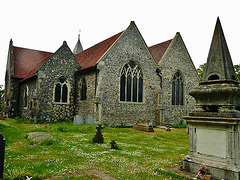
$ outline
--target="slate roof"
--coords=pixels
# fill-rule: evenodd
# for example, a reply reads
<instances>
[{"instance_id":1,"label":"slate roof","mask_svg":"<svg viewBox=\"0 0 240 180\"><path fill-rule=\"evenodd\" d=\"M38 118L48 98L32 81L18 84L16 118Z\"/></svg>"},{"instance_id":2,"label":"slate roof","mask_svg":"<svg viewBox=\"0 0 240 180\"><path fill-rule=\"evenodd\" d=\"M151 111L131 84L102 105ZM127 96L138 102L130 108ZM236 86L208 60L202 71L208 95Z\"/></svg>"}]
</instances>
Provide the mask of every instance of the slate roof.
<instances>
[{"instance_id":1,"label":"slate roof","mask_svg":"<svg viewBox=\"0 0 240 180\"><path fill-rule=\"evenodd\" d=\"M123 32L123 31L119 33L97 44L83 51L76 55L75 56L81 67L81 71L83 69L86 69L92 67L96 65L100 59L114 43L119 37Z\"/></svg>"},{"instance_id":2,"label":"slate roof","mask_svg":"<svg viewBox=\"0 0 240 180\"><path fill-rule=\"evenodd\" d=\"M18 47L13 46L14 68L14 77L17 78L24 78L34 69L38 66L44 63L53 53L35 50Z\"/></svg>"},{"instance_id":3,"label":"slate roof","mask_svg":"<svg viewBox=\"0 0 240 180\"><path fill-rule=\"evenodd\" d=\"M154 45L150 47L149 48L149 49L153 56L155 61L157 62L155 63L159 64L160 61L165 52L169 46L173 39L170 39L170 40Z\"/></svg>"}]
</instances>

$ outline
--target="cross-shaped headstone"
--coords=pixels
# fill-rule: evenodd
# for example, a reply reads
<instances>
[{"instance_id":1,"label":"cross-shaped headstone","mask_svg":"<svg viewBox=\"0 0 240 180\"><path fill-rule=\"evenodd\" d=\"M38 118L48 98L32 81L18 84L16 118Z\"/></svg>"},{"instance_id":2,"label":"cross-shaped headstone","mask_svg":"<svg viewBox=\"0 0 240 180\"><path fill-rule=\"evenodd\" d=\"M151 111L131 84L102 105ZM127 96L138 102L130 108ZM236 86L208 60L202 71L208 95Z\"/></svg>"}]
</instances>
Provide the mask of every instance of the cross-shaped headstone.
<instances>
[{"instance_id":1,"label":"cross-shaped headstone","mask_svg":"<svg viewBox=\"0 0 240 180\"><path fill-rule=\"evenodd\" d=\"M105 128L100 126L102 125L100 123L98 127L95 128L99 131L97 132L101 132L102 128L103 129Z\"/></svg>"},{"instance_id":2,"label":"cross-shaped headstone","mask_svg":"<svg viewBox=\"0 0 240 180\"><path fill-rule=\"evenodd\" d=\"M4 164L4 160L5 146L5 140L3 136L2 135L1 133L0 135L0 178L3 178Z\"/></svg>"},{"instance_id":3,"label":"cross-shaped headstone","mask_svg":"<svg viewBox=\"0 0 240 180\"><path fill-rule=\"evenodd\" d=\"M96 143L103 143L104 138L103 138L102 134L101 129L105 128L100 126L102 125L100 123L98 127L96 127L97 131L93 139L93 142Z\"/></svg>"},{"instance_id":4,"label":"cross-shaped headstone","mask_svg":"<svg viewBox=\"0 0 240 180\"><path fill-rule=\"evenodd\" d=\"M117 149L115 146L116 142L113 140L109 143L111 144L111 148L109 149Z\"/></svg>"}]
</instances>

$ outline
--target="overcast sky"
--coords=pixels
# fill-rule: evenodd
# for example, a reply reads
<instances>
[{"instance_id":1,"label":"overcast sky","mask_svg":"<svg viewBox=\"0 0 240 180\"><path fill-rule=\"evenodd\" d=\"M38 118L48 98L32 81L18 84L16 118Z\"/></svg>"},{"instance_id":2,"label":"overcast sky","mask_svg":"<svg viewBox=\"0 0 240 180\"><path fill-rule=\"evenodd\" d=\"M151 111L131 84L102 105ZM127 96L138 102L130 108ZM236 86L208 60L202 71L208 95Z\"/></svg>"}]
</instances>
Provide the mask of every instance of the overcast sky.
<instances>
[{"instance_id":1,"label":"overcast sky","mask_svg":"<svg viewBox=\"0 0 240 180\"><path fill-rule=\"evenodd\" d=\"M119 0L52 0L1 0L0 7L0 84L4 84L7 56L10 38L12 37L14 46L51 52L55 52L62 44L66 40L70 48L73 49L77 41L79 31L80 29L81 40L84 50L107 38L127 28L132 20L135 22L148 46L150 46L171 39L175 36L176 32L180 32L191 57L196 67L206 62L209 49L217 17L219 16L234 65L240 63L240 48L239 44L240 40L240 13L238 0Z\"/></svg>"}]
</instances>

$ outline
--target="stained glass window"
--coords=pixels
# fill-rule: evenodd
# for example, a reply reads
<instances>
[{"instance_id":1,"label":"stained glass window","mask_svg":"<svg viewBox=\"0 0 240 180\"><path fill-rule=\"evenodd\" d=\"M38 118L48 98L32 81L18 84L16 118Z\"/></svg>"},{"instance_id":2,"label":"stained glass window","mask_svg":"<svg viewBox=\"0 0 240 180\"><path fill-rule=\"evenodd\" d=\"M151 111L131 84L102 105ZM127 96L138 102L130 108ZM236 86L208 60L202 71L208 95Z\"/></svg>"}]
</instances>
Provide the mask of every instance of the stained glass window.
<instances>
[{"instance_id":1,"label":"stained glass window","mask_svg":"<svg viewBox=\"0 0 240 180\"><path fill-rule=\"evenodd\" d=\"M26 86L28 85L24 86L24 107L27 107L28 97L28 86Z\"/></svg>"},{"instance_id":2,"label":"stained glass window","mask_svg":"<svg viewBox=\"0 0 240 180\"><path fill-rule=\"evenodd\" d=\"M86 100L87 98L87 89L86 80L84 77L82 80L81 88L80 92L81 90L80 94L81 92L81 100Z\"/></svg>"},{"instance_id":3,"label":"stained glass window","mask_svg":"<svg viewBox=\"0 0 240 180\"><path fill-rule=\"evenodd\" d=\"M57 85L56 83L55 90L55 102L60 102L61 96L61 86L59 82Z\"/></svg>"},{"instance_id":4,"label":"stained glass window","mask_svg":"<svg viewBox=\"0 0 240 180\"><path fill-rule=\"evenodd\" d=\"M120 101L135 102L143 102L143 75L141 70L139 66L133 61L129 61L129 62L125 64L121 72L120 81Z\"/></svg>"},{"instance_id":5,"label":"stained glass window","mask_svg":"<svg viewBox=\"0 0 240 180\"><path fill-rule=\"evenodd\" d=\"M184 97L184 90L183 79L179 71L176 73L175 74L173 78L172 85L172 105L183 105Z\"/></svg>"},{"instance_id":6,"label":"stained glass window","mask_svg":"<svg viewBox=\"0 0 240 180\"><path fill-rule=\"evenodd\" d=\"M54 98L54 102L61 103L67 103L68 101L68 87L66 81L61 78L57 84L55 84Z\"/></svg>"}]
</instances>

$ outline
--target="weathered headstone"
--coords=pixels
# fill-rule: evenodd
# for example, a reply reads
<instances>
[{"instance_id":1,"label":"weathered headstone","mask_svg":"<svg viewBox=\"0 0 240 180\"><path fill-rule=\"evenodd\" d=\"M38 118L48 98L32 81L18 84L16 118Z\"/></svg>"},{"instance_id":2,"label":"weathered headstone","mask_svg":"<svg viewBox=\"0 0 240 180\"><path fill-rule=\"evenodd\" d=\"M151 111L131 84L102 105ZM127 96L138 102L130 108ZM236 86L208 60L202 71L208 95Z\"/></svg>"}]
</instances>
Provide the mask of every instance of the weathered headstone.
<instances>
[{"instance_id":1,"label":"weathered headstone","mask_svg":"<svg viewBox=\"0 0 240 180\"><path fill-rule=\"evenodd\" d=\"M102 125L100 123L98 127L96 127L97 131L93 139L93 142L96 143L103 143L104 139L102 135L102 134L101 130L105 127L100 126Z\"/></svg>"},{"instance_id":2,"label":"weathered headstone","mask_svg":"<svg viewBox=\"0 0 240 180\"><path fill-rule=\"evenodd\" d=\"M74 121L73 124L75 125L79 125L83 124L83 117L79 115L77 115L74 117Z\"/></svg>"},{"instance_id":3,"label":"weathered headstone","mask_svg":"<svg viewBox=\"0 0 240 180\"><path fill-rule=\"evenodd\" d=\"M119 149L116 147L116 143L113 139L110 143L111 144L111 148L109 149Z\"/></svg>"},{"instance_id":4,"label":"weathered headstone","mask_svg":"<svg viewBox=\"0 0 240 180\"><path fill-rule=\"evenodd\" d=\"M5 147L5 140L3 136L2 135L1 133L0 135L0 178L3 178L4 166L4 161Z\"/></svg>"},{"instance_id":5,"label":"weathered headstone","mask_svg":"<svg viewBox=\"0 0 240 180\"><path fill-rule=\"evenodd\" d=\"M95 123L94 118L92 115L88 115L86 118L86 124L94 124Z\"/></svg>"}]
</instances>

